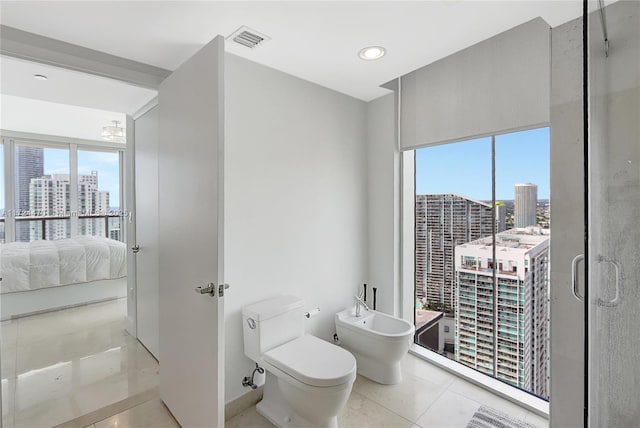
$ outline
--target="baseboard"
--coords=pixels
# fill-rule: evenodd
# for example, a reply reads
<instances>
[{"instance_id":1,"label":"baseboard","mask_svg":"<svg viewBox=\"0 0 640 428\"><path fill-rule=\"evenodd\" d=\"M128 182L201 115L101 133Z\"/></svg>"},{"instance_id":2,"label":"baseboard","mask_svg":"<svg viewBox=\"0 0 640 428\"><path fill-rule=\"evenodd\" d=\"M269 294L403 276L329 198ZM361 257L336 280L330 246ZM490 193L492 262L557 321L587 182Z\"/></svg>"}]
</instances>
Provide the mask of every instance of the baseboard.
<instances>
[{"instance_id":1,"label":"baseboard","mask_svg":"<svg viewBox=\"0 0 640 428\"><path fill-rule=\"evenodd\" d=\"M254 390L251 390L245 394L225 404L225 420L228 420L236 416L241 413L245 410L253 406L258 403L262 399L263 395L263 385Z\"/></svg>"}]
</instances>

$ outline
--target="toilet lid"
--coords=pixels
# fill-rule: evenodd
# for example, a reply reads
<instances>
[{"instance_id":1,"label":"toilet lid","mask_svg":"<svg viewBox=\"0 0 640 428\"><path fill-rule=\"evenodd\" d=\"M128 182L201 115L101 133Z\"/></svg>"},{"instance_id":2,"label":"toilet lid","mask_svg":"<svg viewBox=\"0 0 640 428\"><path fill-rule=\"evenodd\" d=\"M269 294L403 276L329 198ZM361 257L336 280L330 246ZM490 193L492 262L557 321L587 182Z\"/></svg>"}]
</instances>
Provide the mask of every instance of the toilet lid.
<instances>
[{"instance_id":1,"label":"toilet lid","mask_svg":"<svg viewBox=\"0 0 640 428\"><path fill-rule=\"evenodd\" d=\"M336 386L347 382L353 375L356 369L356 362L354 356L346 350L310 335L305 335L271 350L264 354L264 359L271 364L299 381L308 385L322 387Z\"/></svg>"}]
</instances>

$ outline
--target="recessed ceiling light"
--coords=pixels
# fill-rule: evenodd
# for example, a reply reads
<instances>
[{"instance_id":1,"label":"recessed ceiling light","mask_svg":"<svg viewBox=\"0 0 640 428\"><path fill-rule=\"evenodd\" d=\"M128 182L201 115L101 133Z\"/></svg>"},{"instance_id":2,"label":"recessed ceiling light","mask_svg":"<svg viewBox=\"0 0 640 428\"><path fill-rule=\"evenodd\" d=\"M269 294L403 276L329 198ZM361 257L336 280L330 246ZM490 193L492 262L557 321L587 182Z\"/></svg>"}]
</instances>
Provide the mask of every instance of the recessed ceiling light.
<instances>
[{"instance_id":1,"label":"recessed ceiling light","mask_svg":"<svg viewBox=\"0 0 640 428\"><path fill-rule=\"evenodd\" d=\"M372 46L361 49L359 53L359 57L364 60L376 60L381 58L385 55L386 51L384 47L378 46Z\"/></svg>"},{"instance_id":2,"label":"recessed ceiling light","mask_svg":"<svg viewBox=\"0 0 640 428\"><path fill-rule=\"evenodd\" d=\"M37 80L46 81L48 79L47 76L40 74L35 74L33 77Z\"/></svg>"}]
</instances>

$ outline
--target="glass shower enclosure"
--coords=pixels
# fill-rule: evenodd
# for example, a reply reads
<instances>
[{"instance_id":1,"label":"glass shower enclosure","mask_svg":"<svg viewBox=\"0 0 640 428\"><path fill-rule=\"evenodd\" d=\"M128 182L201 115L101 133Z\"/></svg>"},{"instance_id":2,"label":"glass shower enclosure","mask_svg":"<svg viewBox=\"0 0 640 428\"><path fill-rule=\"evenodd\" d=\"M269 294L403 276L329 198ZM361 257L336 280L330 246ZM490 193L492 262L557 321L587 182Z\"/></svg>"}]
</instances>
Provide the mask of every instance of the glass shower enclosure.
<instances>
[{"instance_id":1,"label":"glass shower enclosure","mask_svg":"<svg viewBox=\"0 0 640 428\"><path fill-rule=\"evenodd\" d=\"M605 2L601 0L587 2L586 61L587 76L585 88L588 102L586 106L588 129L586 148L586 185L587 207L585 214L587 233L585 258L587 285L583 295L586 317L585 359L586 373L586 414L589 427L640 427L640 1Z\"/></svg>"}]
</instances>

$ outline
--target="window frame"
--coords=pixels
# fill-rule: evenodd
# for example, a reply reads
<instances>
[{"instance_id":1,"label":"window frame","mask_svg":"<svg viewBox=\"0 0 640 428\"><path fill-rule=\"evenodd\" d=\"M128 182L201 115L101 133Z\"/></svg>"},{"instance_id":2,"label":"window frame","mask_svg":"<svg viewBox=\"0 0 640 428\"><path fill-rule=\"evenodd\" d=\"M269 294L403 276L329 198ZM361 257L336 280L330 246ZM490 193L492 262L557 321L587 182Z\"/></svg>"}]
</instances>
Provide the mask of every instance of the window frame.
<instances>
[{"instance_id":1,"label":"window frame","mask_svg":"<svg viewBox=\"0 0 640 428\"><path fill-rule=\"evenodd\" d=\"M399 182L400 208L399 224L400 246L400 314L403 319L415 325L415 236L416 232L415 211L415 192L416 186L415 151L425 147L418 147L410 150L400 151L400 178ZM459 362L441 355L412 341L409 352L413 355L444 370L453 374L462 379L491 392L504 399L511 401L532 412L544 417L549 418L549 402L531 393L467 366ZM493 137L494 141L496 136L552 126L549 123L524 128L471 137L459 140L459 142L488 137ZM458 140L443 143L454 143Z\"/></svg>"},{"instance_id":2,"label":"window frame","mask_svg":"<svg viewBox=\"0 0 640 428\"><path fill-rule=\"evenodd\" d=\"M5 210L4 224L5 230L5 243L15 242L15 216L5 214L15 211L15 145L21 145L65 149L69 151L70 197L70 237L78 236L78 217L72 213L77 213L78 203L78 150L118 153L119 163L119 207L125 207L125 187L124 176L126 144L51 135L29 133L5 130L0 130L0 139L3 145L4 162ZM126 228L124 228L122 239L126 243ZM123 227L127 223L122 221Z\"/></svg>"}]
</instances>

